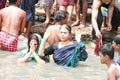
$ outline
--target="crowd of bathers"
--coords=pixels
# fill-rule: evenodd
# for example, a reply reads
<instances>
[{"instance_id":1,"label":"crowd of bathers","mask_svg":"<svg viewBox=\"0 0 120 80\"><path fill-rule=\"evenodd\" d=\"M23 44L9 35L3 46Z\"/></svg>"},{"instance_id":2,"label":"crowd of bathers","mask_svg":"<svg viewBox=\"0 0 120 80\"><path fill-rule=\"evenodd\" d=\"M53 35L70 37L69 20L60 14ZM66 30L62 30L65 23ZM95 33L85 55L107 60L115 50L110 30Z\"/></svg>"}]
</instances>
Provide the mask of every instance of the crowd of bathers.
<instances>
[{"instance_id":1,"label":"crowd of bathers","mask_svg":"<svg viewBox=\"0 0 120 80\"><path fill-rule=\"evenodd\" d=\"M0 49L3 50L13 52L17 51L18 39L19 36L22 35L27 39L27 48L21 51L21 53L17 61L19 63L26 62L34 60L38 63L42 64L50 61L49 55L53 55L53 59L56 64L64 66L75 67L79 64L79 61L83 61L87 60L89 54L86 50L86 48L83 42L81 39L80 29L83 28L83 29L87 26L86 23L88 7L88 1L86 0L7 0L0 0ZM92 39L93 43L96 42L94 45L95 52L97 52L97 56L99 56L102 64L106 64L108 68L107 76L107 80L118 80L120 77L120 36L119 32L120 26L120 1L118 0L91 0L92 5L91 6L92 14L91 18L92 30L91 36L92 34ZM41 27L47 28L46 29L43 36L39 36L41 35L37 33L30 34L30 31L33 24L34 26L35 18L35 10L36 4L41 6L39 7L43 8L45 12L45 21L42 23L40 23ZM101 33L102 28L109 32L115 32L116 34L112 39L111 43L102 44L102 36L105 35ZM75 40L73 40L72 31L72 27L76 27L78 28L75 33ZM52 14L54 15L54 24L53 22L51 26L51 22L50 18ZM73 23L72 19L72 16L74 11L75 11L75 20ZM115 51L117 52L119 56L114 58ZM82 20L80 15L82 9ZM49 43L47 48L46 43ZM6 7L6 4L10 4L8 5ZM53 13L50 11L53 10Z\"/></svg>"}]
</instances>

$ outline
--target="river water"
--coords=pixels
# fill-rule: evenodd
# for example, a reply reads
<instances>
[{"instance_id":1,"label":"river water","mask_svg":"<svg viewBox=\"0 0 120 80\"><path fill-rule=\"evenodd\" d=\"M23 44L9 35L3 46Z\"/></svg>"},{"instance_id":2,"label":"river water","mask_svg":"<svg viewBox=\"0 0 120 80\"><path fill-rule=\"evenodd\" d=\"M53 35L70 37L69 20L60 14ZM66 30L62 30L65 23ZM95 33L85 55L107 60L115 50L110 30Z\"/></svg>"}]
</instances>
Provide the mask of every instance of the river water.
<instances>
[{"instance_id":1,"label":"river water","mask_svg":"<svg viewBox=\"0 0 120 80\"><path fill-rule=\"evenodd\" d=\"M89 54L88 59L84 62L80 62L76 68L67 67L63 66L59 66L54 63L53 61L49 63L43 64L38 64L35 62L19 63L16 62L18 54L19 54L22 49L26 47L23 43L20 42L18 48L18 52L12 53L5 51L0 51L0 80L105 80L107 75L106 76L107 69L106 65L101 64L98 56L95 56L93 52L93 50L88 44L86 47Z\"/></svg>"}]
</instances>

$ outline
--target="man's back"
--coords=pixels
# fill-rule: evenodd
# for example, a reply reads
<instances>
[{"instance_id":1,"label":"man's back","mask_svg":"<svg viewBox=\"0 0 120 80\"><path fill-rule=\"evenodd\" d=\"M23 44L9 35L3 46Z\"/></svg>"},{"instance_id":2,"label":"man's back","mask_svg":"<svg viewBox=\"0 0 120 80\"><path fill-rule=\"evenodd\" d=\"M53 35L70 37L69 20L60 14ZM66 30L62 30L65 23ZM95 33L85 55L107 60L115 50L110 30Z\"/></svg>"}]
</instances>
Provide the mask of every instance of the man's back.
<instances>
[{"instance_id":1,"label":"man's back","mask_svg":"<svg viewBox=\"0 0 120 80\"><path fill-rule=\"evenodd\" d=\"M60 41L59 36L59 29L60 25L51 25L53 26L49 26L46 31L46 32L50 32L50 36L48 38L48 42L50 45L56 42L59 42Z\"/></svg>"},{"instance_id":2,"label":"man's back","mask_svg":"<svg viewBox=\"0 0 120 80\"><path fill-rule=\"evenodd\" d=\"M26 13L22 10L16 6L12 5L10 6L5 8L0 11L0 24L1 30L10 34L17 36L22 32L24 31L24 29L26 21Z\"/></svg>"},{"instance_id":3,"label":"man's back","mask_svg":"<svg viewBox=\"0 0 120 80\"><path fill-rule=\"evenodd\" d=\"M108 74L108 80L120 80L120 66L119 65L115 63L111 63L110 67L109 65Z\"/></svg>"}]
</instances>

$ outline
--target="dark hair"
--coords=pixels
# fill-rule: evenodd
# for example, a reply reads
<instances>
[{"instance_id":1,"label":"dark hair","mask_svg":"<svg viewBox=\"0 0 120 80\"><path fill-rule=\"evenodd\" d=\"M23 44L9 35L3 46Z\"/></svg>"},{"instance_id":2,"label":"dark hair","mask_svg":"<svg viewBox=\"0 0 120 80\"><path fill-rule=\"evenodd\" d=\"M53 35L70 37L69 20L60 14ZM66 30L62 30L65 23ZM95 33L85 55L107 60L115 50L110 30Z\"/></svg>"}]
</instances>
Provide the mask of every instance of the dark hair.
<instances>
[{"instance_id":1,"label":"dark hair","mask_svg":"<svg viewBox=\"0 0 120 80\"><path fill-rule=\"evenodd\" d=\"M63 24L65 25L60 26L59 30L63 27L65 27L65 30L66 28L71 35L71 26L67 24Z\"/></svg>"},{"instance_id":2,"label":"dark hair","mask_svg":"<svg viewBox=\"0 0 120 80\"><path fill-rule=\"evenodd\" d=\"M9 4L12 5L10 4L14 4L18 1L16 0L9 0Z\"/></svg>"},{"instance_id":3,"label":"dark hair","mask_svg":"<svg viewBox=\"0 0 120 80\"><path fill-rule=\"evenodd\" d=\"M39 45L39 40L37 35L33 34L31 35L30 36L28 40L28 46L30 46L30 42L33 38L34 39L36 40L38 45Z\"/></svg>"},{"instance_id":4,"label":"dark hair","mask_svg":"<svg viewBox=\"0 0 120 80\"><path fill-rule=\"evenodd\" d=\"M108 44L110 43L106 44L105 44L101 46L99 50L104 56L107 55L111 58L109 59L113 59L114 57L114 46L113 48L112 44Z\"/></svg>"},{"instance_id":5,"label":"dark hair","mask_svg":"<svg viewBox=\"0 0 120 80\"><path fill-rule=\"evenodd\" d=\"M120 35L116 35L113 39L113 40L116 44L120 44Z\"/></svg>"},{"instance_id":6,"label":"dark hair","mask_svg":"<svg viewBox=\"0 0 120 80\"><path fill-rule=\"evenodd\" d=\"M54 17L55 21L57 22L61 21L61 20L66 18L68 14L68 12L63 10L58 10L60 11L57 11Z\"/></svg>"}]
</instances>

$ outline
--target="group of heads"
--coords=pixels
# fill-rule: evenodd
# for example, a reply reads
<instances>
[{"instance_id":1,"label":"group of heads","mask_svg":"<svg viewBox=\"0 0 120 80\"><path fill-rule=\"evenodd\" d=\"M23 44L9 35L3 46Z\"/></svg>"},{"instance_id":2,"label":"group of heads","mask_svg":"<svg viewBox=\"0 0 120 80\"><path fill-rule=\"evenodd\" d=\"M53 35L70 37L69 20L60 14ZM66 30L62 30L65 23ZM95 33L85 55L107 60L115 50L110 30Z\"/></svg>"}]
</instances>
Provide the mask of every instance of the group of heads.
<instances>
[{"instance_id":1,"label":"group of heads","mask_svg":"<svg viewBox=\"0 0 120 80\"><path fill-rule=\"evenodd\" d=\"M99 54L101 62L101 63L105 64L103 63L106 63L106 60L109 60L107 59L112 60L113 60L115 53L115 51L120 52L120 35L116 35L113 39L113 43L111 45L110 43L102 45L100 49L99 50Z\"/></svg>"},{"instance_id":2,"label":"group of heads","mask_svg":"<svg viewBox=\"0 0 120 80\"><path fill-rule=\"evenodd\" d=\"M69 41L71 36L71 26L67 24L63 24L65 25L60 26L59 31L59 35L60 39L62 42ZM37 45L40 45L40 41L37 35L36 34L32 34L32 36L31 34L28 40L28 43L29 47L35 46L37 50L39 46ZM39 34L38 33L38 35L39 35Z\"/></svg>"},{"instance_id":3,"label":"group of heads","mask_svg":"<svg viewBox=\"0 0 120 80\"><path fill-rule=\"evenodd\" d=\"M68 22L68 15L69 15L67 11L61 10L59 10L59 12L58 10L54 16L55 23L56 22L58 22L62 24L67 24Z\"/></svg>"}]
</instances>

